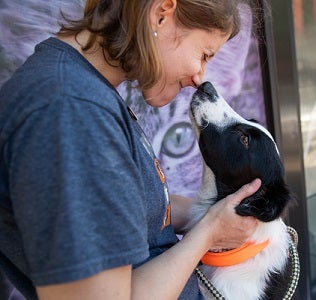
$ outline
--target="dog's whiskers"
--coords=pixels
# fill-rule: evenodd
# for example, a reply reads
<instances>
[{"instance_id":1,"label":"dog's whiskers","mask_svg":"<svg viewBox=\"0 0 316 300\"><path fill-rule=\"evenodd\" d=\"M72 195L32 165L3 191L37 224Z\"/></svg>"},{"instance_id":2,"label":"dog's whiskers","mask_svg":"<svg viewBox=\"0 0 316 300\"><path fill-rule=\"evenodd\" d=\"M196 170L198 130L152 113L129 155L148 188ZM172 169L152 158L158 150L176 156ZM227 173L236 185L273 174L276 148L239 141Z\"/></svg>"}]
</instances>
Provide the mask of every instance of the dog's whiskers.
<instances>
[{"instance_id":1,"label":"dog's whiskers","mask_svg":"<svg viewBox=\"0 0 316 300\"><path fill-rule=\"evenodd\" d=\"M198 124L200 129L200 130L204 130L205 129L209 126L210 122L203 114L202 116L200 116Z\"/></svg>"}]
</instances>

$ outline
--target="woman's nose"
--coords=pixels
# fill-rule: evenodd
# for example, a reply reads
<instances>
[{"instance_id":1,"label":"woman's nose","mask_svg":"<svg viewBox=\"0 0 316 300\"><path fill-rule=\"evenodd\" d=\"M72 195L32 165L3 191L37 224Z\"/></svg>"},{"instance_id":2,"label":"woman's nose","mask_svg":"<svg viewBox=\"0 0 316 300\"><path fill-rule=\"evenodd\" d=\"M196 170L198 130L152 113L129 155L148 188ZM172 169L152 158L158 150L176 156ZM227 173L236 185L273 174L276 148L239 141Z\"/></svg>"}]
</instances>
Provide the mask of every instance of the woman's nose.
<instances>
[{"instance_id":1,"label":"woman's nose","mask_svg":"<svg viewBox=\"0 0 316 300\"><path fill-rule=\"evenodd\" d=\"M191 77L193 78L191 79L193 84L194 84L194 87L198 87L203 81L203 79L205 71L204 69L201 69L198 73Z\"/></svg>"}]
</instances>

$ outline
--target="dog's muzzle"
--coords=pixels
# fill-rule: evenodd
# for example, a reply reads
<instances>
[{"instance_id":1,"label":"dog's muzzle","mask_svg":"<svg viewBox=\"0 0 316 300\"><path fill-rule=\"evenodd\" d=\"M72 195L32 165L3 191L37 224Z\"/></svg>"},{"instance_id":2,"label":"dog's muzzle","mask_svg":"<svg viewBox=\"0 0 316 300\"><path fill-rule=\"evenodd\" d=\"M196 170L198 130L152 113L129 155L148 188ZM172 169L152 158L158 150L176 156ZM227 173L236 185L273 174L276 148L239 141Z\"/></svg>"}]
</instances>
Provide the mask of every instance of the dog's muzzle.
<instances>
[{"instance_id":1,"label":"dog's muzzle","mask_svg":"<svg viewBox=\"0 0 316 300\"><path fill-rule=\"evenodd\" d=\"M219 96L215 88L211 83L207 81L201 84L195 92L192 97L190 108L191 109L190 114L191 120L193 124L195 123L198 127L202 127L206 126L209 122L209 117L213 115L211 111L213 106L218 102Z\"/></svg>"},{"instance_id":2,"label":"dog's muzzle","mask_svg":"<svg viewBox=\"0 0 316 300\"><path fill-rule=\"evenodd\" d=\"M198 87L198 88L195 94L199 94L203 96L203 94L207 95L206 99L211 102L216 102L218 98L218 94L216 90L213 85L209 82L208 81L203 83ZM205 97L200 97L203 98L205 99Z\"/></svg>"},{"instance_id":3,"label":"dog's muzzle","mask_svg":"<svg viewBox=\"0 0 316 300\"><path fill-rule=\"evenodd\" d=\"M206 102L215 103L217 102L219 96L216 90L213 85L209 82L203 82L198 88L195 92L192 97L191 104L191 110L194 116L194 111L202 104Z\"/></svg>"}]
</instances>

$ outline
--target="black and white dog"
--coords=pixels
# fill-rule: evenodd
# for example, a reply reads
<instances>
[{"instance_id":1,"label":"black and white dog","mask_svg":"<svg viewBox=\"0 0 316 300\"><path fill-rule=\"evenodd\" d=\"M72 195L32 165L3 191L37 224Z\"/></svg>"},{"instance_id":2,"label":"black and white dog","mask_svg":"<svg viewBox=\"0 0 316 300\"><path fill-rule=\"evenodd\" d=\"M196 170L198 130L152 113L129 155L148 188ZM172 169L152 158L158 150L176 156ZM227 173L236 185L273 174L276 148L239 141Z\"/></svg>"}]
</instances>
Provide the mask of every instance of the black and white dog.
<instances>
[{"instance_id":1,"label":"black and white dog","mask_svg":"<svg viewBox=\"0 0 316 300\"><path fill-rule=\"evenodd\" d=\"M271 135L264 127L253 121L246 120L236 113L218 93L210 82L204 82L194 94L191 103L191 120L196 133L204 165L202 184L198 196L198 201L193 210L193 215L192 225L204 215L211 205L237 190L243 185L259 177L262 182L261 188L252 196L243 200L235 209L238 214L244 216L255 216L259 221L259 225L251 240L254 244L267 243L260 252L253 257L236 265L220 266L207 266L204 271L218 291L228 300L243 300L274 299L273 292L269 292L271 277L277 274L284 275L287 268L287 262L289 255L289 243L290 237L287 231L287 227L281 218L285 209L291 201L292 196L283 179L283 166L279 156L277 147Z\"/></svg>"}]
</instances>

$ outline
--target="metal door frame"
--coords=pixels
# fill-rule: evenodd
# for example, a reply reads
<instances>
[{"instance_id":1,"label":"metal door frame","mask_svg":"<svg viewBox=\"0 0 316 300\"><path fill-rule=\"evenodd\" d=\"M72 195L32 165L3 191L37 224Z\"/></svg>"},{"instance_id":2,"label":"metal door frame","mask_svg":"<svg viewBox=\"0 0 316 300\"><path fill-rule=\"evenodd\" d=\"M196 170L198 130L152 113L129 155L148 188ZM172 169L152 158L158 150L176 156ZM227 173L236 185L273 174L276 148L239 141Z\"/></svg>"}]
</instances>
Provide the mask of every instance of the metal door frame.
<instances>
[{"instance_id":1,"label":"metal door frame","mask_svg":"<svg viewBox=\"0 0 316 300\"><path fill-rule=\"evenodd\" d=\"M279 0L275 1L269 0L268 2L259 1L263 9L259 19L263 22L259 29L259 37L263 37L260 46L260 52L266 109L267 122L269 129L273 134L279 148L281 157L285 167L285 172L286 180L291 189L297 197L297 205L290 209L288 216L287 223L295 228L299 235L299 244L298 248L300 257L301 267L301 274L298 288L296 294L299 299L304 300L310 300L310 267L309 244L308 223L303 154L303 149L300 118L300 106L298 77L297 73L293 18L292 1L286 0Z\"/></svg>"}]
</instances>

